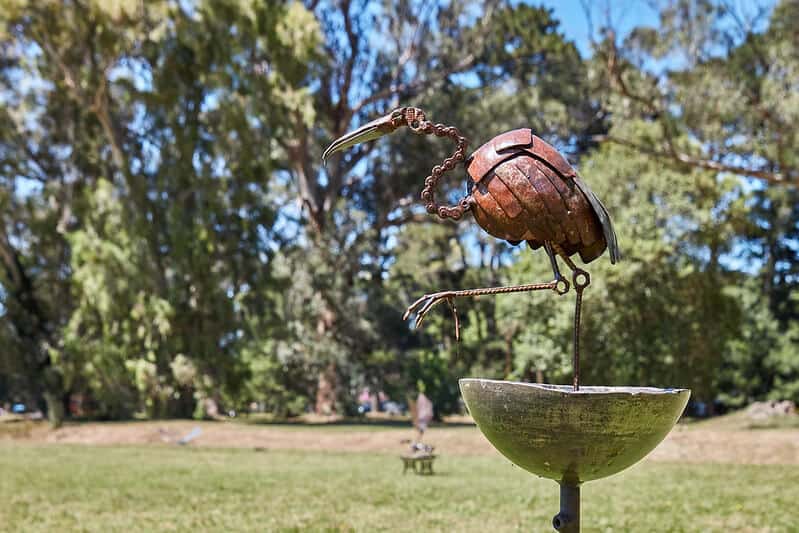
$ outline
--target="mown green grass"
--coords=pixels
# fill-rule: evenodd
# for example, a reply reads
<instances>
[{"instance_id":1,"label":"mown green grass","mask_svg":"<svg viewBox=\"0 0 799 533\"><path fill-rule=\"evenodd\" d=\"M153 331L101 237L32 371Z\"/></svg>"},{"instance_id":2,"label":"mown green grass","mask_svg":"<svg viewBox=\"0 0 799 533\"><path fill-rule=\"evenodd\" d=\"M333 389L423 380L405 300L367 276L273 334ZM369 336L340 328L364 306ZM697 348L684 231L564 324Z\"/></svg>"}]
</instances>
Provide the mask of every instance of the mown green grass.
<instances>
[{"instance_id":1,"label":"mown green grass","mask_svg":"<svg viewBox=\"0 0 799 533\"><path fill-rule=\"evenodd\" d=\"M394 455L158 447L91 447L0 443L0 529L7 531L318 531L341 530L376 531L551 531L548 524L558 505L557 484L527 474L498 457L441 457L434 477L402 475L400 460ZM799 531L799 466L751 466L662 464L647 461L616 477L587 484L583 489L583 531Z\"/></svg>"}]
</instances>

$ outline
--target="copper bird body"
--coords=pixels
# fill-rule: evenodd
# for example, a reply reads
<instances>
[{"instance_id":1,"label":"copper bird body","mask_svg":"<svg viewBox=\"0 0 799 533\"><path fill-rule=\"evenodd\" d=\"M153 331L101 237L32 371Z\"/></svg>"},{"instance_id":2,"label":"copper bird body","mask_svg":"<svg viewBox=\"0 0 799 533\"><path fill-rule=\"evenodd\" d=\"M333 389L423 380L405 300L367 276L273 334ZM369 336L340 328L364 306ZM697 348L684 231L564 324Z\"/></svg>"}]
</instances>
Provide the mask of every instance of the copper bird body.
<instances>
[{"instance_id":1,"label":"copper bird body","mask_svg":"<svg viewBox=\"0 0 799 533\"><path fill-rule=\"evenodd\" d=\"M585 264L597 259L607 248L612 264L621 259L615 233L607 210L567 161L557 150L525 128L503 133L488 141L467 158L465 154L468 141L456 128L429 122L421 109L406 106L367 124L335 141L325 152L324 157L359 143L375 139L405 125L415 133L450 137L456 144L455 152L439 165L434 166L424 183L421 197L428 211L442 218L460 219L466 211L471 211L477 224L491 235L514 244L525 242L533 249L544 248L549 257L554 276L553 281L516 286L444 291L422 296L407 309L404 318L415 312L417 316L416 323L420 326L427 312L440 301L447 301L456 319L456 335L459 328L454 298L542 290L551 290L562 295L573 285L577 294L574 322L574 388L579 389L579 333L582 292L590 283L590 276L570 259L576 253ZM461 160L465 164L469 194L454 206L441 206L435 202L435 189L443 173L453 169ZM560 273L557 261L558 255L572 271L571 285Z\"/></svg>"},{"instance_id":2,"label":"copper bird body","mask_svg":"<svg viewBox=\"0 0 799 533\"><path fill-rule=\"evenodd\" d=\"M577 253L586 264L599 257L609 246L611 261L615 263L619 257L615 234L607 211L562 155L528 129L518 129L497 136L479 148L466 160L466 167L471 183L472 211L477 223L490 234L515 244L525 240L534 250L548 242L560 247L567 256Z\"/></svg>"}]
</instances>

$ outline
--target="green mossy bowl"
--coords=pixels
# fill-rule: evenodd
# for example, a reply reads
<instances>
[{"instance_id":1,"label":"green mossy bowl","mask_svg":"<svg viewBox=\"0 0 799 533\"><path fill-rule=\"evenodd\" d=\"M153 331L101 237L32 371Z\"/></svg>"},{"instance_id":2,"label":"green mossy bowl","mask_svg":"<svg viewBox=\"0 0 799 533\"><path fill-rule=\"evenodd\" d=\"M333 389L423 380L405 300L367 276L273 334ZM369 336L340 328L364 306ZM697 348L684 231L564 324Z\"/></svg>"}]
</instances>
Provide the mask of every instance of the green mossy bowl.
<instances>
[{"instance_id":1,"label":"green mossy bowl","mask_svg":"<svg viewBox=\"0 0 799 533\"><path fill-rule=\"evenodd\" d=\"M537 475L574 485L616 474L639 461L658 445L677 422L691 396L689 389L663 389L643 387L582 387L576 392L571 386L525 383L470 378L460 380L459 384L463 398L478 427L496 449L517 465Z\"/></svg>"}]
</instances>

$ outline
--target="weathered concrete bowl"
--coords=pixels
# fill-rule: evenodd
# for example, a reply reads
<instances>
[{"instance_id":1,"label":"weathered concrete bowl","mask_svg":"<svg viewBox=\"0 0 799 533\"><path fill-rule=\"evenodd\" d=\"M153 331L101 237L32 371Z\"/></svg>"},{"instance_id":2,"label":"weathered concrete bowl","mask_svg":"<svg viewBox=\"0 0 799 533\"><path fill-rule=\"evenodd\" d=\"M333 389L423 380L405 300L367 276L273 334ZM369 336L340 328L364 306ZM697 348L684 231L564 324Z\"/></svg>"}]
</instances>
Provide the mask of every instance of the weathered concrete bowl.
<instances>
[{"instance_id":1,"label":"weathered concrete bowl","mask_svg":"<svg viewBox=\"0 0 799 533\"><path fill-rule=\"evenodd\" d=\"M494 447L514 463L532 473L570 485L575 485L615 474L638 462L660 443L678 420L690 397L690 390L635 387L582 387L577 392L570 386L526 383L478 379L461 379L459 383L463 398L478 427Z\"/></svg>"}]
</instances>

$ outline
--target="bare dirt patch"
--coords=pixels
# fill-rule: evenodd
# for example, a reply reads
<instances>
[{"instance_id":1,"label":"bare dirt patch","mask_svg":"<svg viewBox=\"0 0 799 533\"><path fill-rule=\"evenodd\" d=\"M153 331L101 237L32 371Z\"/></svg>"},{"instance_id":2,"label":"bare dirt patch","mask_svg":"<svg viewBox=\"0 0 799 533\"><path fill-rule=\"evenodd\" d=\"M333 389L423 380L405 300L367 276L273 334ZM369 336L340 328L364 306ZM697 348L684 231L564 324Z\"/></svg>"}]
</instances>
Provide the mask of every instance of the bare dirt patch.
<instances>
[{"instance_id":1,"label":"bare dirt patch","mask_svg":"<svg viewBox=\"0 0 799 533\"><path fill-rule=\"evenodd\" d=\"M50 430L46 423L25 422L25 428L14 423L0 425L0 440L36 443L98 445L175 445L177 440L198 428L202 431L189 445L230 448L287 449L322 451L401 453L407 445L402 442L414 436L412 428L347 425L253 425L234 422L199 422L187 421L170 421L83 423L68 424L57 430ZM667 462L749 464L799 464L799 429L748 430L712 422L694 424L680 424L650 456L648 460ZM428 429L425 440L436 447L438 452L450 455L485 455L498 453L474 426L452 426L442 425Z\"/></svg>"},{"instance_id":2,"label":"bare dirt patch","mask_svg":"<svg viewBox=\"0 0 799 533\"><path fill-rule=\"evenodd\" d=\"M705 428L699 423L696 427L678 425L650 456L651 460L673 462L706 463L757 464L799 464L799 430L766 429L768 430L717 429Z\"/></svg>"}]
</instances>

